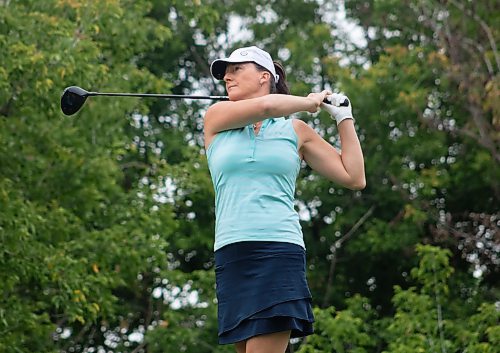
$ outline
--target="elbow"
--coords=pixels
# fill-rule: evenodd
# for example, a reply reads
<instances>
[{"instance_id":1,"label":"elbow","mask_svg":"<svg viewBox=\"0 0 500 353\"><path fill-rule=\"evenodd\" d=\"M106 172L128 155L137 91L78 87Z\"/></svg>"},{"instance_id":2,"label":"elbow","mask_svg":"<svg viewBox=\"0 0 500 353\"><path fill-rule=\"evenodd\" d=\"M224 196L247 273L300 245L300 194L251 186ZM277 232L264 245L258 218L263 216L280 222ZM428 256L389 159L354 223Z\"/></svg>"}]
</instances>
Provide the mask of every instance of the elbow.
<instances>
[{"instance_id":1,"label":"elbow","mask_svg":"<svg viewBox=\"0 0 500 353\"><path fill-rule=\"evenodd\" d=\"M362 190L366 187L366 182L365 178L363 178L359 180L353 182L349 187L352 190L357 190L355 191Z\"/></svg>"}]
</instances>

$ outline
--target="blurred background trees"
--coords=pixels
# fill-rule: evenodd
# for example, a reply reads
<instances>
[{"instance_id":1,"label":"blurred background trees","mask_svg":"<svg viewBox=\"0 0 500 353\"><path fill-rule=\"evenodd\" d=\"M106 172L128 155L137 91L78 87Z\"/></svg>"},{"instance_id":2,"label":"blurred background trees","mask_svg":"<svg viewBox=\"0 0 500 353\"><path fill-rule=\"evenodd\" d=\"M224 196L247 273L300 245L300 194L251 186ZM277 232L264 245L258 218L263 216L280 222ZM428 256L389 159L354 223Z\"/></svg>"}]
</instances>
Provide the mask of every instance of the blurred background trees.
<instances>
[{"instance_id":1,"label":"blurred background trees","mask_svg":"<svg viewBox=\"0 0 500 353\"><path fill-rule=\"evenodd\" d=\"M0 216L0 352L233 352L231 346L218 346L213 267L214 196L203 148L202 121L207 105L203 102L101 98L90 99L76 117L64 117L59 109L60 94L67 85L79 85L86 89L104 91L224 94L223 86L210 77L209 64L215 58L229 54L236 47L254 44L263 47L285 65L293 94L302 95L325 88L345 92L351 99L365 156L368 187L355 193L322 179L304 165L297 186L296 205L301 217L308 257L308 275L316 309L316 335L292 342L290 352L492 352L500 345L498 283L500 239L499 190L499 68L498 35L500 9L496 1L467 2L462 0L376 1L268 1L240 0L216 1L18 0L0 2ZM336 127L325 113L313 115L298 114L332 144L340 148Z\"/></svg>"}]
</instances>

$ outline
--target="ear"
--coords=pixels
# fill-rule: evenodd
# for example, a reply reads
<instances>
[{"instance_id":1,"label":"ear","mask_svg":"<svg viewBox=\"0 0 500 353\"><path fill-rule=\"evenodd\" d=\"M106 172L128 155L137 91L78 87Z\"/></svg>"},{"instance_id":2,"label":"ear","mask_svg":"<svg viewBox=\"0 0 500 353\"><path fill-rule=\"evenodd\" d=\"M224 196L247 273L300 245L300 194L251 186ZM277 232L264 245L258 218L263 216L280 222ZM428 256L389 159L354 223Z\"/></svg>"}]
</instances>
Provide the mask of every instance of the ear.
<instances>
[{"instance_id":1,"label":"ear","mask_svg":"<svg viewBox=\"0 0 500 353\"><path fill-rule=\"evenodd\" d=\"M270 81L271 76L269 72L265 71L262 71L261 74L260 80L260 84L261 86L265 83Z\"/></svg>"}]
</instances>

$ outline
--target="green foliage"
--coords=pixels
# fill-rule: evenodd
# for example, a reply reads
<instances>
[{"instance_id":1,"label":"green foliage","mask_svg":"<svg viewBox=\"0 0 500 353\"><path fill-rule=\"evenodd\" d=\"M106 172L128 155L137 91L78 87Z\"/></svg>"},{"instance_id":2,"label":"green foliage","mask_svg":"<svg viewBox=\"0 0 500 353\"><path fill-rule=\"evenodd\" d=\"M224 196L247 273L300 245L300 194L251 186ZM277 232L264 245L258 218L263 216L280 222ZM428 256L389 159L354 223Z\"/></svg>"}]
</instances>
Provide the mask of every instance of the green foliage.
<instances>
[{"instance_id":1,"label":"green foliage","mask_svg":"<svg viewBox=\"0 0 500 353\"><path fill-rule=\"evenodd\" d=\"M459 327L459 334L457 334L457 341L463 346L465 350L472 352L495 352L500 343L499 331L500 315L498 308L495 304L484 303L477 309L477 313Z\"/></svg>"},{"instance_id":2,"label":"green foliage","mask_svg":"<svg viewBox=\"0 0 500 353\"><path fill-rule=\"evenodd\" d=\"M329 352L344 353L348 352L359 353L369 352L376 347L376 338L370 326L370 321L373 319L374 313L367 300L357 295L347 301L347 308L338 312L334 307L323 309L315 308L314 312L316 321L315 326L316 335L310 337L305 344L300 347L299 353Z\"/></svg>"},{"instance_id":3,"label":"green foliage","mask_svg":"<svg viewBox=\"0 0 500 353\"><path fill-rule=\"evenodd\" d=\"M394 319L387 328L388 353L447 351L466 351L480 349L485 352L493 352L495 345L494 331L498 325L500 314L493 304L484 303L477 309L478 313L472 316L472 318L464 321L462 317L455 317L447 308L449 302L452 298L448 288L448 283L453 270L448 261L451 253L447 250L427 245L420 245L416 248L420 258L419 266L411 270L413 277L417 279L420 284L419 289L412 287L406 290L396 287L396 293L393 299L396 310ZM485 337L479 344L477 336Z\"/></svg>"},{"instance_id":4,"label":"green foliage","mask_svg":"<svg viewBox=\"0 0 500 353\"><path fill-rule=\"evenodd\" d=\"M58 333L66 329L74 332L75 344L98 322L113 322L130 310L126 298L131 298L146 281L137 278L141 273L151 273L168 262L166 254L167 240L176 229L170 206L166 205L153 212L151 202L140 202L135 193L121 188L122 176L116 146L124 144L124 114L134 106L129 103L116 104L113 110L98 108L93 112L91 101L78 119L61 119L58 105L59 95L64 85L76 83L85 87L100 87L112 85L116 89L167 89L169 85L134 65L133 58L137 53L157 47L168 35L168 30L146 18L141 27L136 27L136 16L144 16L147 9L144 2L131 2L127 5L112 1L91 2L85 5L69 1L38 2L19 1L3 6L0 17L0 42L5 59L2 71L9 85L2 87L1 139L5 142L0 149L2 210L0 230L2 249L0 258L2 287L2 301L0 347L15 351L50 351L67 346ZM123 81L126 72L132 85L115 84Z\"/></svg>"},{"instance_id":5,"label":"green foliage","mask_svg":"<svg viewBox=\"0 0 500 353\"><path fill-rule=\"evenodd\" d=\"M392 299L395 310L393 317L380 318L370 305L369 300L358 295L346 300L347 308L338 311L333 307L322 309L318 308L314 310L316 321L314 326L316 334L307 339L300 347L299 353L328 352L342 353L347 352L374 352L383 347L383 352L392 353L459 351L494 352L498 342L498 328L500 313L494 304L483 303L476 309L476 313L466 320L461 315L457 316L447 307L455 294L448 292L448 284L454 269L448 264L451 254L448 250L426 245L418 245L416 250L419 258L419 265L411 270L412 276L418 281L418 285L407 289L396 286L394 295Z\"/></svg>"}]
</instances>

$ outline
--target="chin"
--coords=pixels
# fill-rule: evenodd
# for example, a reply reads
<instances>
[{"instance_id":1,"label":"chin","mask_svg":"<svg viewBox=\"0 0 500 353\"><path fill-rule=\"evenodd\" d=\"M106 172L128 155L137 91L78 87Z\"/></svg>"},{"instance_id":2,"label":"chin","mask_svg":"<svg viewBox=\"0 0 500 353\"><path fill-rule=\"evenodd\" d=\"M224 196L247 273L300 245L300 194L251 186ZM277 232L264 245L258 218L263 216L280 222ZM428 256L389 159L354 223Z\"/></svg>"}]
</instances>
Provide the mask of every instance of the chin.
<instances>
[{"instance_id":1,"label":"chin","mask_svg":"<svg viewBox=\"0 0 500 353\"><path fill-rule=\"evenodd\" d=\"M244 99L242 98L244 97L240 97L242 96L234 93L229 93L228 96L230 101L236 101Z\"/></svg>"}]
</instances>

